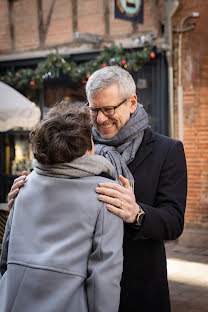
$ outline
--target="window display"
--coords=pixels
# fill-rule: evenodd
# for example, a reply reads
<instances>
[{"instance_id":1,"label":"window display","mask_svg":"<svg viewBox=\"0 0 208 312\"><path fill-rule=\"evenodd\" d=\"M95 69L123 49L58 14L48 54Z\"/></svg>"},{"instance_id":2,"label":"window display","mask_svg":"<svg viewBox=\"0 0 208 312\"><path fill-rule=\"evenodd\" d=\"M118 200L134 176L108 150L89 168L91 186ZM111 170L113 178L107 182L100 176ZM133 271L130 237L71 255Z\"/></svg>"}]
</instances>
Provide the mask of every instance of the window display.
<instances>
[{"instance_id":1,"label":"window display","mask_svg":"<svg viewBox=\"0 0 208 312\"><path fill-rule=\"evenodd\" d=\"M29 133L22 134L16 133L14 134L6 134L5 137L5 143L6 147L5 152L5 170L6 174L17 175L21 175L22 171L25 170L29 172L31 171L32 165L33 154L32 151L31 144L29 141Z\"/></svg>"}]
</instances>

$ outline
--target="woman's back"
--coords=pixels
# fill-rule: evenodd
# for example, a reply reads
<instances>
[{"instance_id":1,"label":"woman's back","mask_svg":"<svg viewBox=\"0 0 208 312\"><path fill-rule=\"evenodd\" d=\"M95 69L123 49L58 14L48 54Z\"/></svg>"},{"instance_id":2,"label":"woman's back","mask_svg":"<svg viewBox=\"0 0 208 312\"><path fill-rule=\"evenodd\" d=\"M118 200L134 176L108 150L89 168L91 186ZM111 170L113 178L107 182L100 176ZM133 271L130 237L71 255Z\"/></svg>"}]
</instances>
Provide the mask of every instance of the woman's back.
<instances>
[{"instance_id":1,"label":"woman's back","mask_svg":"<svg viewBox=\"0 0 208 312\"><path fill-rule=\"evenodd\" d=\"M51 177L40 175L33 171L29 176L16 201L7 226L8 230L12 223L9 241L8 258L8 267L0 282L1 294L6 286L3 280L7 278L7 292L11 295L7 298L0 297L0 306L4 306L0 311L6 312L12 309L17 312L50 311L69 312L102 311L117 311L119 304L120 282L122 267L122 251L123 229L122 220L109 212L103 203L99 201L95 189L98 183L109 180L100 176L87 176L82 178L66 179Z\"/></svg>"}]
</instances>

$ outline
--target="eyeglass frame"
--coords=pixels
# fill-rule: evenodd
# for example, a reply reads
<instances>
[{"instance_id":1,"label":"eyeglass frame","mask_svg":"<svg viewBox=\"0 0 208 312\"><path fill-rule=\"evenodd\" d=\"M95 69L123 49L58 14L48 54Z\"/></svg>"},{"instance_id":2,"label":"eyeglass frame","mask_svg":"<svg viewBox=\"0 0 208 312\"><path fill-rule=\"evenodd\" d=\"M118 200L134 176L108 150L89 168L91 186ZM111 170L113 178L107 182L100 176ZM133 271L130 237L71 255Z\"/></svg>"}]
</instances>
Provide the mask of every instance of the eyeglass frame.
<instances>
[{"instance_id":1,"label":"eyeglass frame","mask_svg":"<svg viewBox=\"0 0 208 312\"><path fill-rule=\"evenodd\" d=\"M127 97L126 99L119 103L118 105L114 106L99 107L95 108L97 107L90 107L89 105L89 101L83 106L87 109L88 109L89 112L92 112L92 108L94 109L94 113L96 110L97 114L96 115L92 115L90 116L97 117L100 110L104 115L108 117L109 116L113 116L115 113L115 109L122 105L123 104L129 99ZM114 109L114 113L109 115L106 115L104 111L102 110L105 109Z\"/></svg>"}]
</instances>

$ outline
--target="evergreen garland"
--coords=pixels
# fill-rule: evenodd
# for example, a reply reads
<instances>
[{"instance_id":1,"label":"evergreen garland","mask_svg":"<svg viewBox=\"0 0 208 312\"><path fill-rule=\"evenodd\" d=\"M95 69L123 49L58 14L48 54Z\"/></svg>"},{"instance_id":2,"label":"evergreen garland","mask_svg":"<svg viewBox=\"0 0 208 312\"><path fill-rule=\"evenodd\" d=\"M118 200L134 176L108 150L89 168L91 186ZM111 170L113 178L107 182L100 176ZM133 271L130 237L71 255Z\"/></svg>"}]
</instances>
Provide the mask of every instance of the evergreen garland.
<instances>
[{"instance_id":1,"label":"evergreen garland","mask_svg":"<svg viewBox=\"0 0 208 312\"><path fill-rule=\"evenodd\" d=\"M54 54L49 54L45 60L39 63L35 69L31 69L23 68L16 71L12 70L9 70L0 76L0 80L19 90L28 88L39 89L43 87L44 81L48 79L59 78L64 75L66 78L69 77L75 82L85 84L90 75L96 70L109 65L117 65L124 68L130 72L134 71L134 72L138 71L141 67L151 59L155 58L155 54L153 51L153 46L146 44L143 46L142 50L134 52L124 49L122 45L117 45L113 44L109 47L105 46L104 49L95 59L78 64L75 62L70 60L70 56L62 55L58 54L58 52Z\"/></svg>"}]
</instances>

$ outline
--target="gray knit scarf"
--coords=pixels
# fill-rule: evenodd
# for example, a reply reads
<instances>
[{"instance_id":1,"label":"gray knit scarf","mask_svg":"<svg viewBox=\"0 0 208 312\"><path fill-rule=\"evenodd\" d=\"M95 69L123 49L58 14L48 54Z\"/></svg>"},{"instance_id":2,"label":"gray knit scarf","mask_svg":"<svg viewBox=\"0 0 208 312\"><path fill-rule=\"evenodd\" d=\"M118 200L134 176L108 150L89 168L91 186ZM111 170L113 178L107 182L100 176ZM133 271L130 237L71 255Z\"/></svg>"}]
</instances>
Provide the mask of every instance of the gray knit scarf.
<instances>
[{"instance_id":1,"label":"gray knit scarf","mask_svg":"<svg viewBox=\"0 0 208 312\"><path fill-rule=\"evenodd\" d=\"M46 176L54 177L59 178L77 178L91 176L99 175L102 173L106 173L111 176L115 178L115 171L111 163L106 159L102 156L96 155L84 155L68 163L60 163L52 165L45 165L41 164L35 159L33 159L34 171L38 174Z\"/></svg>"},{"instance_id":2,"label":"gray knit scarf","mask_svg":"<svg viewBox=\"0 0 208 312\"><path fill-rule=\"evenodd\" d=\"M119 175L122 175L129 180L133 186L134 181L133 177L127 166L129 164L134 160L137 151L143 139L144 131L148 126L148 116L145 110L142 105L138 103L135 113L133 113L128 121L112 139L105 139L101 137L93 126L92 130L95 146L95 154L103 156L111 162L114 167L116 171L116 177L118 178Z\"/></svg>"}]
</instances>

